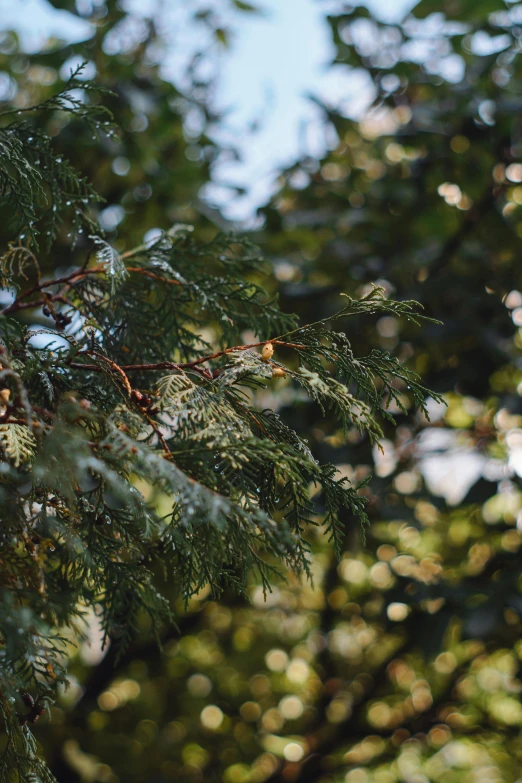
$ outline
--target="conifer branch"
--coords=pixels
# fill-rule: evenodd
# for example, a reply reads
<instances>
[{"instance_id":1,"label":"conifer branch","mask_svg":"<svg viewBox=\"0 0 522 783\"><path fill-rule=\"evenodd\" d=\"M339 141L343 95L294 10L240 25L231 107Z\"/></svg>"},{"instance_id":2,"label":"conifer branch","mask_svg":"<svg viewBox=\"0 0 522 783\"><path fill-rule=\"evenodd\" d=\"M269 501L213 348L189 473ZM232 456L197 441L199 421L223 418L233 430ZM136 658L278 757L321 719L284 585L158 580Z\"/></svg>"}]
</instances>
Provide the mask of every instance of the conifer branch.
<instances>
[{"instance_id":1,"label":"conifer branch","mask_svg":"<svg viewBox=\"0 0 522 783\"><path fill-rule=\"evenodd\" d=\"M38 757L29 727L67 679L64 626L81 639L84 607L98 606L103 634L118 656L129 646L144 616L149 616L156 637L172 620L171 606L157 586L156 565L165 570L185 604L207 585L215 597L229 586L245 594L251 574L256 572L265 593L281 567L310 576L308 530L321 519L338 557L343 551L347 522L364 528L368 523L361 489L338 475L335 465L319 463L305 441L274 411L258 409L256 391L284 375L290 388L300 387L312 403L330 411L343 429L375 442L382 435L381 421L395 419L387 405L406 413L413 405L425 410L428 391L413 372L382 351L356 357L349 337L333 328L345 318L384 313L418 322L420 317L413 302L391 302L378 287L326 319L302 326L256 283L264 262L248 239L222 234L200 244L181 226L120 255L103 237L87 208L98 200L93 188L54 149L55 142L29 119L41 112L67 111L90 127L103 131L105 113L73 94L75 72L61 92L4 125L0 114L0 195L8 197L14 236L0 260L2 284L18 293L0 314L0 449L3 457L0 487L0 717L9 738L0 768L0 780L11 765L20 779L53 781ZM62 222L68 220L72 234L89 234L94 246L83 267L47 280L41 278L36 251L38 236L50 247ZM39 306L54 323L37 332L16 315ZM168 498L168 509L161 512L136 483ZM266 338L243 344L246 332ZM82 80L82 91L95 88ZM46 334L47 344L33 340Z\"/></svg>"},{"instance_id":2,"label":"conifer branch","mask_svg":"<svg viewBox=\"0 0 522 783\"><path fill-rule=\"evenodd\" d=\"M45 304L43 299L28 303L22 303L22 301L36 293L57 285L66 284L70 287L82 279L91 275L105 274L106 270L103 266L93 267L94 268L76 270L68 275L46 281L40 282L19 294L13 302L1 311L1 315L8 315L23 309L33 308ZM167 279L146 269L135 267L126 267L127 272L139 274L149 277L160 282L172 285L181 285L180 281ZM63 301L63 294L59 292L57 293L48 295L52 301Z\"/></svg>"}]
</instances>

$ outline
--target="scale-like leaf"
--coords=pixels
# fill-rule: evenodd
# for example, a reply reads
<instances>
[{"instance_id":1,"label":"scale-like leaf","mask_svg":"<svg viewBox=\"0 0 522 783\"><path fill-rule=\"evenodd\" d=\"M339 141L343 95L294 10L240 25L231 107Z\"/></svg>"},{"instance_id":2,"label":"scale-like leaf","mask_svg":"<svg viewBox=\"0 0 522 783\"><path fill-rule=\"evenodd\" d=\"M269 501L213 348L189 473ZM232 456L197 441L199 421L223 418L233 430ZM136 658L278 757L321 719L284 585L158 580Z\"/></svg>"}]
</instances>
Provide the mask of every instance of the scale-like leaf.
<instances>
[{"instance_id":1,"label":"scale-like leaf","mask_svg":"<svg viewBox=\"0 0 522 783\"><path fill-rule=\"evenodd\" d=\"M34 456L36 447L36 441L31 431L26 425L14 423L0 423L0 445L6 456L13 461L15 467L19 467L23 463L29 460Z\"/></svg>"}]
</instances>

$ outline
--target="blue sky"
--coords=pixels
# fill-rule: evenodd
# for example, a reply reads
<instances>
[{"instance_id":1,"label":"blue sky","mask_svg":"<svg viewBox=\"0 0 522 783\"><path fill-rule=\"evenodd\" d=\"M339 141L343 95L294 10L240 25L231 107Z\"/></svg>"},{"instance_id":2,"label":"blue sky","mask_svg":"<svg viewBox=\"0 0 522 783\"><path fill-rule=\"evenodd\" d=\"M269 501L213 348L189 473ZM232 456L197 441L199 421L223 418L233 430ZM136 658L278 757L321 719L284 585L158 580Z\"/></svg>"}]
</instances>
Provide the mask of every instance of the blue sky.
<instances>
[{"instance_id":1,"label":"blue sky","mask_svg":"<svg viewBox=\"0 0 522 783\"><path fill-rule=\"evenodd\" d=\"M217 141L232 141L241 151L241 163L223 164L215 171L215 180L249 186L247 196L235 199L229 189L214 187L207 191L209 199L220 202L228 218L242 221L251 218L256 208L268 199L273 189L274 173L297 157L300 150L320 154L326 144L320 130L319 110L308 98L310 92L334 104L342 101L347 113L357 117L371 98L370 87L360 74L351 72L342 67L328 69L333 52L324 15L327 4L324 0L258 0L264 15L241 14L234 20L235 32L230 48L222 53L214 101L217 108L226 111L226 118L216 131ZM71 41L80 41L89 36L89 25L77 17L54 9L44 0L0 0L0 29L15 29L22 37L23 46L29 51L34 50L49 36ZM176 81L180 72L180 54L189 54L179 43L179 23L187 7L184 0L171 0L162 7L169 10L162 27L167 36L172 35L171 55L164 63L164 75ZM415 0L368 0L365 4L382 17L396 22L415 4ZM127 0L128 5L135 8L139 14L161 6L161 0ZM254 134L248 130L254 120L260 120L260 127Z\"/></svg>"}]
</instances>

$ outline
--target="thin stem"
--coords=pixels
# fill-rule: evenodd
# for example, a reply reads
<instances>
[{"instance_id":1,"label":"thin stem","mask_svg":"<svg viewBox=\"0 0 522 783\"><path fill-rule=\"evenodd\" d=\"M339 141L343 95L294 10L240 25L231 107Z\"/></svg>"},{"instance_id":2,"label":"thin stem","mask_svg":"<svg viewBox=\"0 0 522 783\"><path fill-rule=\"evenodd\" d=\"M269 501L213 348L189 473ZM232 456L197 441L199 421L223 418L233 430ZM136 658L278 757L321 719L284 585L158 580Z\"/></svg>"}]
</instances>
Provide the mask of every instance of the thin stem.
<instances>
[{"instance_id":1,"label":"thin stem","mask_svg":"<svg viewBox=\"0 0 522 783\"><path fill-rule=\"evenodd\" d=\"M165 283L173 285L183 285L180 281L174 279L166 278L156 274L149 270L144 268L138 267L126 267L126 271L137 273L159 281Z\"/></svg>"},{"instance_id":2,"label":"thin stem","mask_svg":"<svg viewBox=\"0 0 522 783\"><path fill-rule=\"evenodd\" d=\"M106 357L102 354L96 351L86 351L85 353L92 355L106 362L110 367L112 369L119 374L123 381L123 383L129 397L132 395L132 387L122 367L121 367L115 362Z\"/></svg>"},{"instance_id":3,"label":"thin stem","mask_svg":"<svg viewBox=\"0 0 522 783\"><path fill-rule=\"evenodd\" d=\"M125 252L119 257L123 260L134 257L145 251L149 249L151 245L150 243L144 243L130 250Z\"/></svg>"},{"instance_id":4,"label":"thin stem","mask_svg":"<svg viewBox=\"0 0 522 783\"><path fill-rule=\"evenodd\" d=\"M169 448L165 438L162 433L157 423L149 416L147 412L142 410L143 416L153 429L157 436L165 453L165 458L171 460L172 458L172 454Z\"/></svg>"},{"instance_id":5,"label":"thin stem","mask_svg":"<svg viewBox=\"0 0 522 783\"><path fill-rule=\"evenodd\" d=\"M20 304L21 300L25 299L35 293L52 286L70 282L92 274L97 274L104 271L104 266L100 266L87 270L78 270L60 278L56 278L52 280L41 282L24 291L17 297L13 303L2 310L2 314L5 315L15 311L29 307L34 307L41 303L41 301L23 304Z\"/></svg>"},{"instance_id":6,"label":"thin stem","mask_svg":"<svg viewBox=\"0 0 522 783\"><path fill-rule=\"evenodd\" d=\"M38 283L21 293L15 300L15 301L2 310L1 314L6 315L20 310L38 306L44 303L41 299L34 302L26 303L22 303L22 301L35 293L56 285L64 284L69 286L87 276L105 273L106 271L104 266L99 266L89 269L81 269L62 277ZM178 280L162 277L147 269L139 267L126 267L128 272L140 274L167 284L176 285L182 285ZM61 301L62 293L58 292L57 294L51 296L52 299ZM128 254L123 254L122 258L131 256L135 252L130 250Z\"/></svg>"},{"instance_id":7,"label":"thin stem","mask_svg":"<svg viewBox=\"0 0 522 783\"><path fill-rule=\"evenodd\" d=\"M249 344L236 346L217 351L213 354L200 358L189 363L179 365L179 367L184 368L192 367L220 357L236 351L244 351L256 347L260 347L270 343L274 345L282 345L291 348L304 350L306 346L286 342L276 339L274 340L269 339Z\"/></svg>"},{"instance_id":8,"label":"thin stem","mask_svg":"<svg viewBox=\"0 0 522 783\"><path fill-rule=\"evenodd\" d=\"M271 340L266 340L244 345L235 346L224 349L207 356L199 358L190 362L180 363L171 362L167 361L149 364L120 365L120 370L125 372L142 371L149 371L167 369L179 370L192 369L197 369L198 366L206 362L237 351L242 351L257 347L263 346L269 343L299 350L303 350L307 347L299 344L289 343L279 340ZM68 366L75 369L90 370L97 372L102 372L102 368L96 365L88 364L84 364L77 362L70 362ZM90 351L85 351L78 354L80 356L94 353Z\"/></svg>"}]
</instances>

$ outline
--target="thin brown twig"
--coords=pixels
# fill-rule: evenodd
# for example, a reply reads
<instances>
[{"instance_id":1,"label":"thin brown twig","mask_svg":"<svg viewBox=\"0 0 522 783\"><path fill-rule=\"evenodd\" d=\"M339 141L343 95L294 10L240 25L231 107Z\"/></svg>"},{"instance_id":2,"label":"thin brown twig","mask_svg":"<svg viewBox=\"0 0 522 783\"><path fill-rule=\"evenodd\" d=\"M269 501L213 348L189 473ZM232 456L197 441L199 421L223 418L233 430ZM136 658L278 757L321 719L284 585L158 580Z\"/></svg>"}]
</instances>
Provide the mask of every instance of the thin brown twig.
<instances>
[{"instance_id":1,"label":"thin brown twig","mask_svg":"<svg viewBox=\"0 0 522 783\"><path fill-rule=\"evenodd\" d=\"M97 351L92 350L83 352L96 357L106 362L113 370L119 374L130 399L136 403L141 414L153 429L157 436L165 452L167 458L171 459L172 455L164 437L159 428L159 427L146 410L138 404L138 395L141 394L133 389L127 376L123 368Z\"/></svg>"},{"instance_id":2,"label":"thin brown twig","mask_svg":"<svg viewBox=\"0 0 522 783\"><path fill-rule=\"evenodd\" d=\"M34 308L45 305L45 298L40 299L35 301L17 303L17 300L0 312L0 315L6 315L26 309Z\"/></svg>"},{"instance_id":3,"label":"thin brown twig","mask_svg":"<svg viewBox=\"0 0 522 783\"><path fill-rule=\"evenodd\" d=\"M197 359L192 362L178 365L179 367L184 368L192 367L210 360L215 359L233 352L247 350L256 347L260 347L270 343L273 345L280 345L291 348L300 350L304 350L306 346L287 342L275 339L275 340L268 339L249 344L236 346L217 351L213 354Z\"/></svg>"},{"instance_id":4,"label":"thin brown twig","mask_svg":"<svg viewBox=\"0 0 522 783\"><path fill-rule=\"evenodd\" d=\"M157 423L150 417L146 411L142 410L142 413L144 417L153 429L157 436L160 442L165 453L165 458L172 459L172 454L169 448L165 438L162 433Z\"/></svg>"},{"instance_id":5,"label":"thin brown twig","mask_svg":"<svg viewBox=\"0 0 522 783\"><path fill-rule=\"evenodd\" d=\"M299 350L304 350L305 346L278 340L272 340L268 339L254 343L236 346L221 350L209 355L197 359L190 362L178 363L166 361L162 362L147 364L120 365L120 369L125 372L142 371L149 371L167 369L181 370L190 369L197 369L199 365L209 361L231 353L237 351L243 351L256 347L260 347L269 343ZM96 365L84 364L77 362L70 362L68 366L75 369L91 370L100 373L103 369ZM77 355L83 355L93 353L88 350Z\"/></svg>"},{"instance_id":6,"label":"thin brown twig","mask_svg":"<svg viewBox=\"0 0 522 783\"><path fill-rule=\"evenodd\" d=\"M62 277L38 283L22 292L13 302L1 311L1 314L6 315L20 310L39 306L46 303L42 299L32 302L23 302L21 301L36 293L50 287L63 284L68 288L83 278L92 275L101 274L105 272L105 267L101 266L97 266L89 269L80 269ZM167 284L178 285L182 285L178 280L162 277L147 269L140 267L127 267L128 272L140 274ZM63 292L61 291L56 294L47 295L48 300L55 301L55 300L62 301Z\"/></svg>"},{"instance_id":7,"label":"thin brown twig","mask_svg":"<svg viewBox=\"0 0 522 783\"><path fill-rule=\"evenodd\" d=\"M44 289L52 286L70 282L76 278L81 278L93 274L97 274L104 271L103 265L86 270L77 270L74 272L59 278L38 283L22 292L15 300L14 302L3 310L1 314L6 314L12 311L14 309L21 309L19 305L20 301Z\"/></svg>"},{"instance_id":8,"label":"thin brown twig","mask_svg":"<svg viewBox=\"0 0 522 783\"><path fill-rule=\"evenodd\" d=\"M133 389L126 374L125 373L124 369L115 362L106 357L102 354L93 350L89 350L82 353L94 356L106 362L113 370L119 374L123 381L124 386L127 392L129 397L131 397Z\"/></svg>"},{"instance_id":9,"label":"thin brown twig","mask_svg":"<svg viewBox=\"0 0 522 783\"><path fill-rule=\"evenodd\" d=\"M7 413L0 416L0 424L13 424L28 425L27 420L23 418L14 417Z\"/></svg>"},{"instance_id":10,"label":"thin brown twig","mask_svg":"<svg viewBox=\"0 0 522 783\"><path fill-rule=\"evenodd\" d=\"M154 364L132 365L122 365L121 369L125 372L156 370L182 370L187 368L182 365L167 361ZM66 365L72 369L85 370L89 370L95 372L103 372L102 368L98 365L79 363L81 362L68 362ZM204 368L194 366L193 370L209 380L213 379L213 374Z\"/></svg>"},{"instance_id":11,"label":"thin brown twig","mask_svg":"<svg viewBox=\"0 0 522 783\"><path fill-rule=\"evenodd\" d=\"M147 269L140 267L126 267L126 271L140 274L146 276L164 283L175 285L183 285L180 281L175 279L165 278Z\"/></svg>"}]
</instances>

